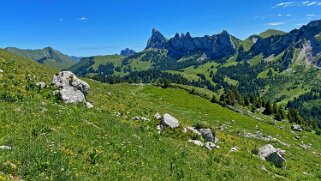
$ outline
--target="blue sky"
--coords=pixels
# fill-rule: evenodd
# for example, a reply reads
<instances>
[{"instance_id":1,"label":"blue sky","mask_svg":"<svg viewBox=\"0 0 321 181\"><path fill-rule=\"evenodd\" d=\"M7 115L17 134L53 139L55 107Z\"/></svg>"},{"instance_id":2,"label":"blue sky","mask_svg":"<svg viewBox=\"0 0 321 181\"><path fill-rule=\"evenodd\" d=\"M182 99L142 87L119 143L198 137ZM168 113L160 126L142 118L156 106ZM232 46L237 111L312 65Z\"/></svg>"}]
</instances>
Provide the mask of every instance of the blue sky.
<instances>
[{"instance_id":1,"label":"blue sky","mask_svg":"<svg viewBox=\"0 0 321 181\"><path fill-rule=\"evenodd\" d=\"M121 49L130 48L139 51L144 48L153 28L159 29L166 37L170 37L177 33L190 32L192 36L202 36L206 34L216 34L224 30L239 38L243 39L252 34L258 33L270 28L288 31L301 26L312 20L321 19L321 1L311 1L251 0L129 0L25 0L12 0L1 2L0 19L0 47L15 46L13 47L35 49L50 46L67 54L79 56L102 55L119 53Z\"/></svg>"}]
</instances>

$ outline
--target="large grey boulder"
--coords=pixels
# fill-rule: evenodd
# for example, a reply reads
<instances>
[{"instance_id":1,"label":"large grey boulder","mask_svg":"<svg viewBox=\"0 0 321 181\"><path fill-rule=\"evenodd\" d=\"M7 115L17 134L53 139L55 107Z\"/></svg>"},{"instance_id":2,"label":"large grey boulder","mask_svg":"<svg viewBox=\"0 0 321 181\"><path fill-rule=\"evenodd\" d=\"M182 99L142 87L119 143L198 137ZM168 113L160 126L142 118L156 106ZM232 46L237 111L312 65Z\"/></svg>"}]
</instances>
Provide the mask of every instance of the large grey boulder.
<instances>
[{"instance_id":1,"label":"large grey boulder","mask_svg":"<svg viewBox=\"0 0 321 181\"><path fill-rule=\"evenodd\" d=\"M285 153L285 151L277 148L274 148L273 145L269 144L267 144L260 148L258 154L260 157L262 159L272 163L277 167L282 167L282 166L285 161L285 157L284 159Z\"/></svg>"},{"instance_id":2,"label":"large grey boulder","mask_svg":"<svg viewBox=\"0 0 321 181\"><path fill-rule=\"evenodd\" d=\"M86 101L85 96L88 92L89 92L90 88L89 84L84 81L81 80L75 76L72 72L68 71L63 71L53 76L53 82L52 82L55 87L59 89L53 92L53 95L56 95L67 104L72 104L85 103L88 109L89 108L93 108L93 105Z\"/></svg>"},{"instance_id":3,"label":"large grey boulder","mask_svg":"<svg viewBox=\"0 0 321 181\"><path fill-rule=\"evenodd\" d=\"M176 128L179 127L179 121L177 119L170 115L166 113L166 115L165 113L160 121L162 125L172 128Z\"/></svg>"},{"instance_id":4,"label":"large grey boulder","mask_svg":"<svg viewBox=\"0 0 321 181\"><path fill-rule=\"evenodd\" d=\"M215 136L211 129L209 128L200 128L202 129L198 129L198 130L201 134L204 140L208 142L214 142L215 140Z\"/></svg>"},{"instance_id":5,"label":"large grey boulder","mask_svg":"<svg viewBox=\"0 0 321 181\"><path fill-rule=\"evenodd\" d=\"M303 131L302 127L299 125L292 125L291 128L296 131L300 131L299 132Z\"/></svg>"},{"instance_id":6,"label":"large grey boulder","mask_svg":"<svg viewBox=\"0 0 321 181\"><path fill-rule=\"evenodd\" d=\"M85 94L87 94L90 89L90 88L89 84L84 81L81 80L75 76L72 72L68 71L63 71L53 77L53 85L58 88L71 87L73 87Z\"/></svg>"}]
</instances>

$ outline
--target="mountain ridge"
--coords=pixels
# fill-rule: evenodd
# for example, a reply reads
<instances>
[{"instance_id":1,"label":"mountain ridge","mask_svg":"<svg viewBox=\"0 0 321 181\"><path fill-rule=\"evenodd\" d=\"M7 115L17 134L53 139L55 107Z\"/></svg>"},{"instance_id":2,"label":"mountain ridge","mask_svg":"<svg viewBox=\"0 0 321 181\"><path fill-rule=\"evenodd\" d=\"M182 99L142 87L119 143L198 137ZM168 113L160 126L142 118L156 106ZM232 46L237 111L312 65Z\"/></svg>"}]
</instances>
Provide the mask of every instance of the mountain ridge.
<instances>
[{"instance_id":1,"label":"mountain ridge","mask_svg":"<svg viewBox=\"0 0 321 181\"><path fill-rule=\"evenodd\" d=\"M14 47L6 47L5 50L15 54L21 56L32 59L33 60L39 63L47 65L57 69L66 69L76 63L76 61L69 56L62 53L56 50L51 47L46 47L42 49L21 49Z\"/></svg>"}]
</instances>

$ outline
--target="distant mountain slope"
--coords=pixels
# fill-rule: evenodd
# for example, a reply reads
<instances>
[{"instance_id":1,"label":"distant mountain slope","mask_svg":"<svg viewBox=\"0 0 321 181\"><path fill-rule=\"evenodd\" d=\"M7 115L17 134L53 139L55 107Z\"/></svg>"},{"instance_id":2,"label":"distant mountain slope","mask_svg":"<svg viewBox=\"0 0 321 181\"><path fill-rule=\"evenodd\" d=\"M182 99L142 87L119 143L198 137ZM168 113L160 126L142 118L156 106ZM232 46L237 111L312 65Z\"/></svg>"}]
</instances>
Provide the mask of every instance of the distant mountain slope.
<instances>
[{"instance_id":1,"label":"distant mountain slope","mask_svg":"<svg viewBox=\"0 0 321 181\"><path fill-rule=\"evenodd\" d=\"M279 35L283 35L287 33L279 30L271 29L269 29L257 35L253 35L242 41L241 42L241 43L245 50L249 50L258 40L259 39L264 38L268 38L272 36Z\"/></svg>"},{"instance_id":2,"label":"distant mountain slope","mask_svg":"<svg viewBox=\"0 0 321 181\"><path fill-rule=\"evenodd\" d=\"M52 67L58 69L66 69L76 63L77 62L70 57L66 55L65 55L58 51L50 47L47 47L43 49L34 50L26 49L20 49L12 47L9 47L5 49L5 50L15 54L21 56L32 59L33 60L39 63L51 66Z\"/></svg>"},{"instance_id":3,"label":"distant mountain slope","mask_svg":"<svg viewBox=\"0 0 321 181\"><path fill-rule=\"evenodd\" d=\"M262 38L268 38L272 36L279 35L283 35L287 33L279 30L271 29L269 29L259 34L258 36Z\"/></svg>"}]
</instances>

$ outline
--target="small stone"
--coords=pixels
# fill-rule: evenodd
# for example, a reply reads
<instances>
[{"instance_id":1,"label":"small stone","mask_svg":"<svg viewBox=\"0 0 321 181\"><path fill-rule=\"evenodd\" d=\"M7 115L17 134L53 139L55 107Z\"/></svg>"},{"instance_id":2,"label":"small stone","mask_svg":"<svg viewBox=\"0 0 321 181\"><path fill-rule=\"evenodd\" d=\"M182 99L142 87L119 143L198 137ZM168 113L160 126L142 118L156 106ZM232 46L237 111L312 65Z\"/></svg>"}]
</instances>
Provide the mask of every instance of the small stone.
<instances>
[{"instance_id":1,"label":"small stone","mask_svg":"<svg viewBox=\"0 0 321 181\"><path fill-rule=\"evenodd\" d=\"M44 82L39 82L35 84L37 85L35 86L37 86L42 89L44 89L46 85L46 83Z\"/></svg>"},{"instance_id":2,"label":"small stone","mask_svg":"<svg viewBox=\"0 0 321 181\"><path fill-rule=\"evenodd\" d=\"M220 147L211 142L207 142L205 145L206 148L210 150L215 149L219 149Z\"/></svg>"},{"instance_id":3,"label":"small stone","mask_svg":"<svg viewBox=\"0 0 321 181\"><path fill-rule=\"evenodd\" d=\"M197 140L188 140L188 142L192 143L198 146L204 146L204 145L201 141Z\"/></svg>"},{"instance_id":4,"label":"small stone","mask_svg":"<svg viewBox=\"0 0 321 181\"><path fill-rule=\"evenodd\" d=\"M201 136L201 133L193 127L184 127L183 132L186 133L190 131L193 132L193 133Z\"/></svg>"},{"instance_id":5,"label":"small stone","mask_svg":"<svg viewBox=\"0 0 321 181\"><path fill-rule=\"evenodd\" d=\"M295 131L299 131L299 132L303 131L302 127L299 125L292 125L291 128Z\"/></svg>"},{"instance_id":6,"label":"small stone","mask_svg":"<svg viewBox=\"0 0 321 181\"><path fill-rule=\"evenodd\" d=\"M229 152L238 152L238 147L236 146L234 147L232 147Z\"/></svg>"},{"instance_id":7,"label":"small stone","mask_svg":"<svg viewBox=\"0 0 321 181\"><path fill-rule=\"evenodd\" d=\"M161 133L164 127L161 125L157 125L156 129L158 130L158 133Z\"/></svg>"},{"instance_id":8,"label":"small stone","mask_svg":"<svg viewBox=\"0 0 321 181\"><path fill-rule=\"evenodd\" d=\"M133 120L140 121L150 121L148 118L139 116L136 116L132 118Z\"/></svg>"},{"instance_id":9,"label":"small stone","mask_svg":"<svg viewBox=\"0 0 321 181\"><path fill-rule=\"evenodd\" d=\"M9 151L12 150L12 147L6 145L2 145L1 147L0 145L0 150L5 150Z\"/></svg>"},{"instance_id":10,"label":"small stone","mask_svg":"<svg viewBox=\"0 0 321 181\"><path fill-rule=\"evenodd\" d=\"M156 113L153 117L158 120L159 120L163 117L158 113Z\"/></svg>"},{"instance_id":11,"label":"small stone","mask_svg":"<svg viewBox=\"0 0 321 181\"><path fill-rule=\"evenodd\" d=\"M94 107L91 103L87 102L85 102L87 108L90 109L94 108Z\"/></svg>"},{"instance_id":12,"label":"small stone","mask_svg":"<svg viewBox=\"0 0 321 181\"><path fill-rule=\"evenodd\" d=\"M1 68L0 71L0 73L3 73L4 72Z\"/></svg>"}]
</instances>

